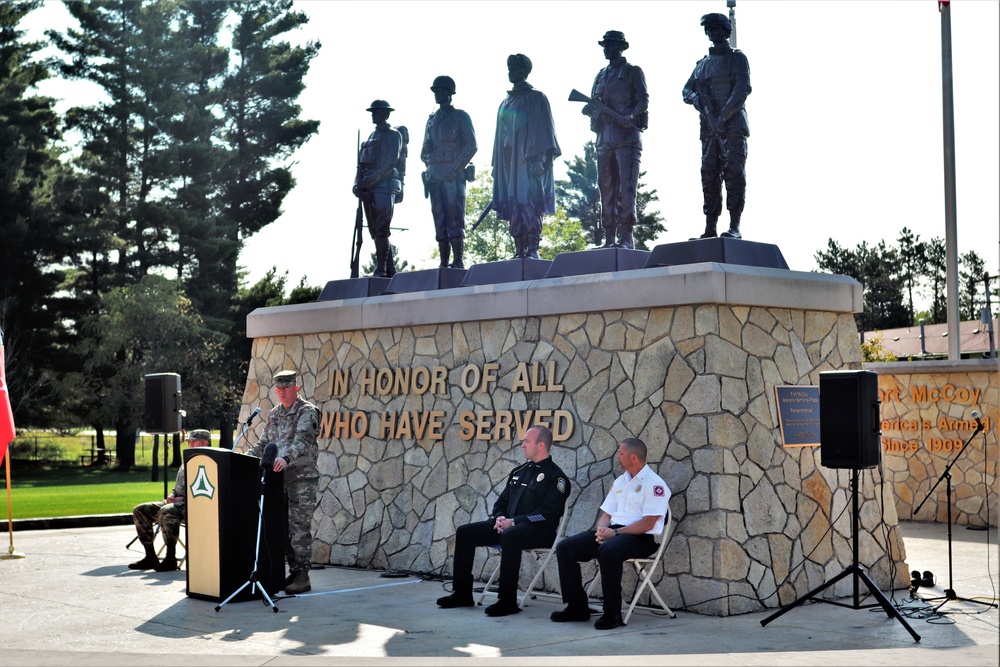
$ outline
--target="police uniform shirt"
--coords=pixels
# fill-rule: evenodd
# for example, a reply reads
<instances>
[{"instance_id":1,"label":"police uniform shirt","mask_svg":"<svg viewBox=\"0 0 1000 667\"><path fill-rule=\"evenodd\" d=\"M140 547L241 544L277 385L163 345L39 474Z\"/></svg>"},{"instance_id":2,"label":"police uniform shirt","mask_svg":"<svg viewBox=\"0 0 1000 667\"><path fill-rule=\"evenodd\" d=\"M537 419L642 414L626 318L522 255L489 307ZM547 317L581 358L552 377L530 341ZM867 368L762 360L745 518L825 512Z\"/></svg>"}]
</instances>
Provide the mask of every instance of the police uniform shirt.
<instances>
[{"instance_id":1,"label":"police uniform shirt","mask_svg":"<svg viewBox=\"0 0 1000 667\"><path fill-rule=\"evenodd\" d=\"M635 522L646 516L660 516L655 525L646 533L654 535L662 533L671 493L665 482L647 464L633 477L627 472L616 479L610 492L600 509L611 516L611 524L624 526Z\"/></svg>"},{"instance_id":2,"label":"police uniform shirt","mask_svg":"<svg viewBox=\"0 0 1000 667\"><path fill-rule=\"evenodd\" d=\"M546 520L554 531L565 510L565 503L570 493L571 485L565 474L554 462L551 457L536 463L529 461L515 469L509 474L506 486L494 506L491 518L502 516L514 520L515 525L526 522L537 523Z\"/></svg>"}]
</instances>

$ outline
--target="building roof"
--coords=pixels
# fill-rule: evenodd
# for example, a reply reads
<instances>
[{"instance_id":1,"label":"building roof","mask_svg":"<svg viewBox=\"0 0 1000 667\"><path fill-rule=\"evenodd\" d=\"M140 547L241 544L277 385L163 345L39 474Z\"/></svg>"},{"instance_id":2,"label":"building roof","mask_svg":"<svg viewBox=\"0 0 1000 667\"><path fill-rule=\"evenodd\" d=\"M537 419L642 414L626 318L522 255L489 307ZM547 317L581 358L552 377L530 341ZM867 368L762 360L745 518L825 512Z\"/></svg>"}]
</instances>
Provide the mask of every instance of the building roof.
<instances>
[{"instance_id":1,"label":"building roof","mask_svg":"<svg viewBox=\"0 0 1000 667\"><path fill-rule=\"evenodd\" d=\"M879 331L864 332L864 341L881 335L882 347L899 358L915 358L948 357L948 323L938 324L924 325L923 332L925 337L924 346L921 345L921 326L917 326ZM959 349L961 355L979 356L990 351L990 325L977 320L970 320L959 323ZM994 348L1000 344L1000 320L994 318L992 325Z\"/></svg>"}]
</instances>

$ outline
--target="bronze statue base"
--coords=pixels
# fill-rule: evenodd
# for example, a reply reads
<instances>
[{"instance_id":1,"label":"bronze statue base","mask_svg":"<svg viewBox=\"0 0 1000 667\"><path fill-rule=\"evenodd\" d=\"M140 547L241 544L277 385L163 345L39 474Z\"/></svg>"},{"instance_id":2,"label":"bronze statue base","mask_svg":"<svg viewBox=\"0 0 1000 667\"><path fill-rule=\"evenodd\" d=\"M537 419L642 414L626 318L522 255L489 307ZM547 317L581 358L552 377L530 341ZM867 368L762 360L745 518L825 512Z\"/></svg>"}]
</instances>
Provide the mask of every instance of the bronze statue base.
<instances>
[{"instance_id":1,"label":"bronze statue base","mask_svg":"<svg viewBox=\"0 0 1000 667\"><path fill-rule=\"evenodd\" d=\"M378 296L384 293L391 280L387 278L369 277L363 277L329 281L325 285L317 301L330 301Z\"/></svg>"},{"instance_id":2,"label":"bronze statue base","mask_svg":"<svg viewBox=\"0 0 1000 667\"><path fill-rule=\"evenodd\" d=\"M462 286L486 285L536 280L545 278L552 261L540 259L519 258L472 265L469 269Z\"/></svg>"},{"instance_id":3,"label":"bronze statue base","mask_svg":"<svg viewBox=\"0 0 1000 667\"><path fill-rule=\"evenodd\" d=\"M711 262L781 269L789 268L781 252L776 245L721 237L719 238L701 239L655 246L645 267L650 268L656 267Z\"/></svg>"},{"instance_id":4,"label":"bronze statue base","mask_svg":"<svg viewBox=\"0 0 1000 667\"><path fill-rule=\"evenodd\" d=\"M436 290L453 288L461 286L468 270L464 269L444 268L438 267L432 269L402 272L395 274L384 291L385 294L394 294Z\"/></svg>"},{"instance_id":5,"label":"bronze statue base","mask_svg":"<svg viewBox=\"0 0 1000 667\"><path fill-rule=\"evenodd\" d=\"M548 278L631 270L644 268L650 255L650 251L615 248L598 248L582 251L557 254L546 276Z\"/></svg>"}]
</instances>

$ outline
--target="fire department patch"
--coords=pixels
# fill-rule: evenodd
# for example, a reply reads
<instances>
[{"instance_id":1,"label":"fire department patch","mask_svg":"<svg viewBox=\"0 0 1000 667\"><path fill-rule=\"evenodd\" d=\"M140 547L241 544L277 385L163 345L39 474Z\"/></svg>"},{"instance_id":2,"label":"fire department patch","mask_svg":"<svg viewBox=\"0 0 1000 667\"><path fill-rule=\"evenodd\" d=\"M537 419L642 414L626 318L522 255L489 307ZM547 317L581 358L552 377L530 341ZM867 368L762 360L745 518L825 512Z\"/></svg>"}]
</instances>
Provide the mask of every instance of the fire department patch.
<instances>
[{"instance_id":1,"label":"fire department patch","mask_svg":"<svg viewBox=\"0 0 1000 667\"><path fill-rule=\"evenodd\" d=\"M663 486L657 485L655 486L654 487L654 495L657 497L663 497L665 494L665 490Z\"/></svg>"}]
</instances>

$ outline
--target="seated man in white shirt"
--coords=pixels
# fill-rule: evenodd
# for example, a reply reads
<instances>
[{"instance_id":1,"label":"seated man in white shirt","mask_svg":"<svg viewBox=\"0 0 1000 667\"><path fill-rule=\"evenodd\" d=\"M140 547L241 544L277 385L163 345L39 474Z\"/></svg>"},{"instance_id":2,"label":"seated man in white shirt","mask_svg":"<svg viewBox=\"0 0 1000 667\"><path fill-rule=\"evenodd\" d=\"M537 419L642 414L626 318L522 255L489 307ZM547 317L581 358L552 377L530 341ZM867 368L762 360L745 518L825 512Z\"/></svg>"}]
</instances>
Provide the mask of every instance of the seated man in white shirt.
<instances>
[{"instance_id":1,"label":"seated man in white shirt","mask_svg":"<svg viewBox=\"0 0 1000 667\"><path fill-rule=\"evenodd\" d=\"M597 558L600 567L603 596L603 614L593 625L598 630L611 629L625 625L621 613L621 581L624 562L629 559L650 557L658 547L654 537L662 532L671 492L664 481L646 463L646 445L636 437L621 441L616 458L625 472L616 479L609 494L601 506L602 512L595 530L585 531L558 542L556 550L563 601L567 604L567 609L551 613L551 620L558 622L590 620L590 612L582 581L580 563Z\"/></svg>"}]
</instances>

